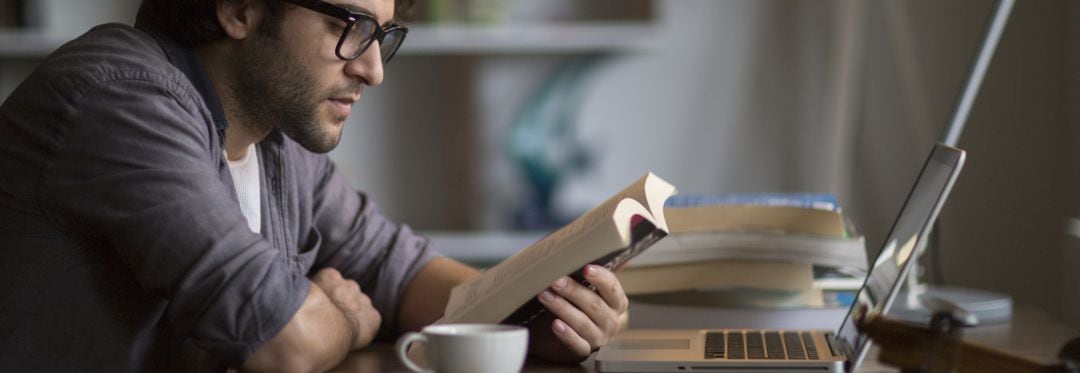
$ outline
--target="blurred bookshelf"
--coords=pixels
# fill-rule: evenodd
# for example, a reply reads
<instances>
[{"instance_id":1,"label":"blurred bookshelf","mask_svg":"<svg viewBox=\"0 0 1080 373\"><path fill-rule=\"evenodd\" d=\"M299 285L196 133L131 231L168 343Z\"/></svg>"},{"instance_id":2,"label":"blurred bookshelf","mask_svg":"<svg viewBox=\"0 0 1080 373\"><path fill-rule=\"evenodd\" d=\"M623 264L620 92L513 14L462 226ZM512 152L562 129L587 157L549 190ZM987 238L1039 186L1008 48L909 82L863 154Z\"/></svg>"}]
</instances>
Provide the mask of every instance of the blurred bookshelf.
<instances>
[{"instance_id":1,"label":"blurred bookshelf","mask_svg":"<svg viewBox=\"0 0 1080 373\"><path fill-rule=\"evenodd\" d=\"M47 55L71 38L47 34L43 31L31 29L5 29L0 31L0 58L13 58L17 59L32 58L30 59L42 58Z\"/></svg>"},{"instance_id":2,"label":"blurred bookshelf","mask_svg":"<svg viewBox=\"0 0 1080 373\"><path fill-rule=\"evenodd\" d=\"M455 55L567 54L632 51L646 49L654 37L652 0L597 0L586 2L552 1L480 0L429 0L418 1L412 13L405 17L411 20L409 40L400 53L408 55Z\"/></svg>"},{"instance_id":3,"label":"blurred bookshelf","mask_svg":"<svg viewBox=\"0 0 1080 373\"><path fill-rule=\"evenodd\" d=\"M511 26L507 25L476 26L466 25L423 25L411 26L408 40L399 53L412 56L468 54L478 55L535 54L563 54L613 52L640 52L647 51L655 34L652 25L645 23L601 23L591 24L580 23L572 24ZM0 58L42 58L77 35L56 35L33 29L0 29Z\"/></svg>"},{"instance_id":4,"label":"blurred bookshelf","mask_svg":"<svg viewBox=\"0 0 1080 373\"><path fill-rule=\"evenodd\" d=\"M408 40L399 53L412 56L471 54L476 55L492 54L496 55L515 54L565 54L611 52L646 52L655 34L650 24L626 23L603 23L597 24L529 25L521 26L496 25L492 26L448 25L435 26L427 25L410 26ZM40 58L51 53L76 35L57 35L35 29L2 29L0 33L0 58Z\"/></svg>"},{"instance_id":5,"label":"blurred bookshelf","mask_svg":"<svg viewBox=\"0 0 1080 373\"><path fill-rule=\"evenodd\" d=\"M131 23L140 0L0 0L0 59L41 59L63 44L88 30L95 25L110 22L120 22Z\"/></svg>"},{"instance_id":6,"label":"blurred bookshelf","mask_svg":"<svg viewBox=\"0 0 1080 373\"><path fill-rule=\"evenodd\" d=\"M400 54L409 55L562 54L633 51L646 50L654 38L652 0L600 0L582 3L559 1L546 2L483 0L430 0L417 2L409 21L410 35ZM29 2L22 0L0 0L0 48L0 58L43 58L64 43L82 33L92 25L112 20L125 20L131 18L138 3L132 0L95 0L80 2L75 6L56 0ZM92 12L83 12L83 8L96 9Z\"/></svg>"},{"instance_id":7,"label":"blurred bookshelf","mask_svg":"<svg viewBox=\"0 0 1080 373\"><path fill-rule=\"evenodd\" d=\"M411 26L408 40L399 53L403 55L494 54L563 54L609 52L627 52L646 51L652 43L655 33L651 24L644 22L598 22L591 23L534 24L520 25L423 25Z\"/></svg>"}]
</instances>

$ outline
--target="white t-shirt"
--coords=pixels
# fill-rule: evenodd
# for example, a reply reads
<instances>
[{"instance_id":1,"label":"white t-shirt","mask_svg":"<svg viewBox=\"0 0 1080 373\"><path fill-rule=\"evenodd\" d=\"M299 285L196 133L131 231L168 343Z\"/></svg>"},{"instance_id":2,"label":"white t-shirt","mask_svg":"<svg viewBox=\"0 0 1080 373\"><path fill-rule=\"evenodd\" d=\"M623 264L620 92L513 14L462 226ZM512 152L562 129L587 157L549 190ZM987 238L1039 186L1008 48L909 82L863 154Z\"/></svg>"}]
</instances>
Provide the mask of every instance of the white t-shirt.
<instances>
[{"instance_id":1,"label":"white t-shirt","mask_svg":"<svg viewBox=\"0 0 1080 373\"><path fill-rule=\"evenodd\" d=\"M260 170L257 153L254 143L248 148L244 157L237 161L228 160L229 169L233 179L236 192L242 213L246 218L249 228L255 233L260 233L261 227Z\"/></svg>"}]
</instances>

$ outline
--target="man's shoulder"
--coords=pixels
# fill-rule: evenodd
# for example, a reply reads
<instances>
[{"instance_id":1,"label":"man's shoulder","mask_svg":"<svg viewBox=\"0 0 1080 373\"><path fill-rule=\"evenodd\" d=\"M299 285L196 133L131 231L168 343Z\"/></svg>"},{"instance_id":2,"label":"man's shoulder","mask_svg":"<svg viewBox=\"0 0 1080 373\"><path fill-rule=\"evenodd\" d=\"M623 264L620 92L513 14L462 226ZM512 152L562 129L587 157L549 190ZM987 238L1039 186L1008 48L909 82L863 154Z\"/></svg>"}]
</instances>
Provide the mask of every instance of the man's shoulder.
<instances>
[{"instance_id":1,"label":"man's shoulder","mask_svg":"<svg viewBox=\"0 0 1080 373\"><path fill-rule=\"evenodd\" d=\"M59 48L42 62L35 74L65 92L80 94L98 85L120 80L138 80L160 85L168 90L190 92L191 88L184 73L171 64L166 54L151 35L126 25L112 23L98 26Z\"/></svg>"}]
</instances>

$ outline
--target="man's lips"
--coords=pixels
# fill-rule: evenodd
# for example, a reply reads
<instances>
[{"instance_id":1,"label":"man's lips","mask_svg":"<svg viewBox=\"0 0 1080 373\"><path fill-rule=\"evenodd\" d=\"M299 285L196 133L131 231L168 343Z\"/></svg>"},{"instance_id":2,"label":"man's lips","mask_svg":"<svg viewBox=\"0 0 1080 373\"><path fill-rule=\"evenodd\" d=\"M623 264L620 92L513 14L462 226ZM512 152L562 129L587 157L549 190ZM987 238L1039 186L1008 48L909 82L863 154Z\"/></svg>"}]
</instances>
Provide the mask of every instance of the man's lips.
<instances>
[{"instance_id":1,"label":"man's lips","mask_svg":"<svg viewBox=\"0 0 1080 373\"><path fill-rule=\"evenodd\" d=\"M331 98L328 100L331 104L333 110L340 116L346 116L350 115L352 107L358 100L356 98L348 97L338 97L334 98Z\"/></svg>"}]
</instances>

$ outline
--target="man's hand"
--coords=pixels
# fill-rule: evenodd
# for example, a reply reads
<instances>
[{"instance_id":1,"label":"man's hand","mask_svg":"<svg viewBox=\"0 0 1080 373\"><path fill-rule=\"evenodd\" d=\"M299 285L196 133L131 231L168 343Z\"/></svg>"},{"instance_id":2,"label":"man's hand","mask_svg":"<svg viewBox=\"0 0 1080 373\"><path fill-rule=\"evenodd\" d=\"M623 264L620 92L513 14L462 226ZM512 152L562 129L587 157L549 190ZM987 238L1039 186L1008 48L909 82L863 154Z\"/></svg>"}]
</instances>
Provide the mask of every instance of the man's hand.
<instances>
[{"instance_id":1,"label":"man's hand","mask_svg":"<svg viewBox=\"0 0 1080 373\"><path fill-rule=\"evenodd\" d=\"M370 299L360 291L358 284L354 281L344 279L336 269L323 269L312 278L308 294L300 308L277 334L263 344L242 366L242 371L325 371L340 363L349 351L363 348L371 343L381 323L381 315L372 306Z\"/></svg>"},{"instance_id":2,"label":"man's hand","mask_svg":"<svg viewBox=\"0 0 1080 373\"><path fill-rule=\"evenodd\" d=\"M370 344L374 338L381 323L381 315L373 306L369 297L362 293L360 287L355 281L343 278L337 270L332 268L327 268L319 271L311 280L316 285L328 296L333 304L346 316L353 328L353 340L352 349L362 348Z\"/></svg>"},{"instance_id":3,"label":"man's hand","mask_svg":"<svg viewBox=\"0 0 1080 373\"><path fill-rule=\"evenodd\" d=\"M586 359L590 354L606 344L620 330L619 317L627 310L628 300L619 282L612 272L599 266L589 265L584 270L585 279L595 287L596 292L568 277L562 277L537 297L549 311L530 325L531 353L546 360L568 363L578 363Z\"/></svg>"}]
</instances>

